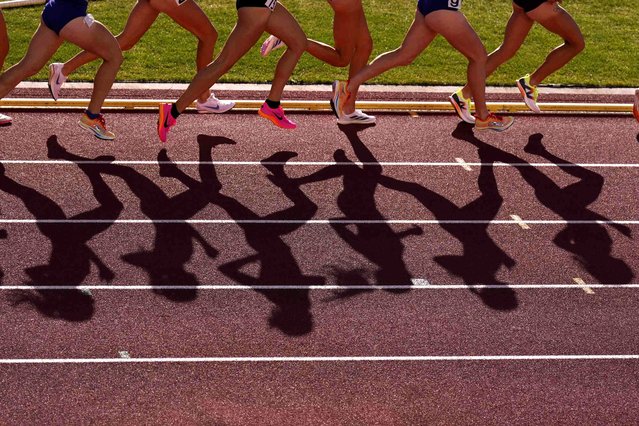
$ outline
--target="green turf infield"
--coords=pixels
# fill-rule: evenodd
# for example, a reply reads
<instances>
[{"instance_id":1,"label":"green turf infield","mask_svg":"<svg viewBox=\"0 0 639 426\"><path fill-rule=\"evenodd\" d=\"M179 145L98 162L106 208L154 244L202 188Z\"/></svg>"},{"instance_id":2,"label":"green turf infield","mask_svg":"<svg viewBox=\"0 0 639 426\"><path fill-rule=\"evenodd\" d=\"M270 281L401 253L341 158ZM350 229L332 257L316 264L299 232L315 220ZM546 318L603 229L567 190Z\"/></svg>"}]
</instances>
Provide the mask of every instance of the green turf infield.
<instances>
[{"instance_id":1,"label":"green turf infield","mask_svg":"<svg viewBox=\"0 0 639 426\"><path fill-rule=\"evenodd\" d=\"M614 1L610 0L582 0L563 3L579 23L586 38L586 50L569 64L546 80L547 85L639 87L639 41L637 37L639 0ZM195 38L162 15L137 46L125 55L125 61L118 77L118 81L157 81L188 82L194 74ZM390 71L371 82L390 84L459 84L465 81L466 61L440 37L410 66ZM373 56L398 46L413 18L416 0L363 0L375 46ZM487 82L491 85L513 85L514 80L527 72L533 71L551 49L560 43L559 38L536 26L517 56L498 70ZM510 2L503 0L466 0L462 9L490 51L500 45L504 27L511 10ZM332 11L324 0L283 0L285 4L297 18L309 37L332 43ZM21 58L38 23L41 6L5 10L5 15L10 33L11 49L5 68ZM251 51L223 78L222 82L268 82L272 77L275 64L281 50L265 59L259 56L259 44ZM326 83L346 76L346 71L326 65L305 54L292 77L292 83ZM90 2L90 12L117 34L123 27L134 0L98 0ZM217 50L221 48L235 22L235 0L198 0L200 4L211 19L220 34ZM93 78L97 65L91 64L80 69L69 81L85 81ZM54 57L55 62L66 60L78 50L66 44ZM40 81L47 77L43 71L33 78Z\"/></svg>"}]
</instances>

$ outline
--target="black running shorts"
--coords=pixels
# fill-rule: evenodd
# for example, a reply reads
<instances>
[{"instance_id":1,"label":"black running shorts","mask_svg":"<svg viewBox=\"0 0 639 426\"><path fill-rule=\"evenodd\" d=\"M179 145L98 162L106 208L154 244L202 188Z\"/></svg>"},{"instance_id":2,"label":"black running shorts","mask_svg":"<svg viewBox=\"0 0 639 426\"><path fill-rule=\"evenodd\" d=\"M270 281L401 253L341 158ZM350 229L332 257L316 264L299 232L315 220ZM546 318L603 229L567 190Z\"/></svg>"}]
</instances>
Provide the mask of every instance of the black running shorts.
<instances>
[{"instance_id":1,"label":"black running shorts","mask_svg":"<svg viewBox=\"0 0 639 426\"><path fill-rule=\"evenodd\" d=\"M525 12L529 12L535 9L547 1L548 0L513 0L514 4L524 9Z\"/></svg>"},{"instance_id":2,"label":"black running shorts","mask_svg":"<svg viewBox=\"0 0 639 426\"><path fill-rule=\"evenodd\" d=\"M262 7L270 9L272 11L274 10L278 0L236 0L236 8L239 9L243 7Z\"/></svg>"},{"instance_id":3,"label":"black running shorts","mask_svg":"<svg viewBox=\"0 0 639 426\"><path fill-rule=\"evenodd\" d=\"M462 0L419 0L417 6L417 7L421 14L425 16L432 12L440 10L451 10L456 11L460 10L462 4Z\"/></svg>"}]
</instances>

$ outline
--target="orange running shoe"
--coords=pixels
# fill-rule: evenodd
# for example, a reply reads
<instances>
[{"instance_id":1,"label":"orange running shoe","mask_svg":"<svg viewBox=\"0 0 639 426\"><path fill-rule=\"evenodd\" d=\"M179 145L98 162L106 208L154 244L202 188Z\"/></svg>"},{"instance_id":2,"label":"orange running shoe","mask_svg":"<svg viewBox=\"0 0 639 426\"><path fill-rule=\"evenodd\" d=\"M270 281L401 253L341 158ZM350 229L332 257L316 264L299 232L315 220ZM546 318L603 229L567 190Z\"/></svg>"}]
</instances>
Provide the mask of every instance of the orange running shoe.
<instances>
[{"instance_id":1,"label":"orange running shoe","mask_svg":"<svg viewBox=\"0 0 639 426\"><path fill-rule=\"evenodd\" d=\"M478 130L492 130L501 132L506 130L512 126L514 122L514 118L511 116L499 116L495 114L490 113L485 120L481 120L479 117L475 116L475 128Z\"/></svg>"},{"instance_id":2,"label":"orange running shoe","mask_svg":"<svg viewBox=\"0 0 639 426\"><path fill-rule=\"evenodd\" d=\"M107 130L105 120L102 114L99 114L97 118L91 119L85 112L81 118L79 122L79 126L93 133L95 137L104 140L111 140L115 139L115 134Z\"/></svg>"}]
</instances>

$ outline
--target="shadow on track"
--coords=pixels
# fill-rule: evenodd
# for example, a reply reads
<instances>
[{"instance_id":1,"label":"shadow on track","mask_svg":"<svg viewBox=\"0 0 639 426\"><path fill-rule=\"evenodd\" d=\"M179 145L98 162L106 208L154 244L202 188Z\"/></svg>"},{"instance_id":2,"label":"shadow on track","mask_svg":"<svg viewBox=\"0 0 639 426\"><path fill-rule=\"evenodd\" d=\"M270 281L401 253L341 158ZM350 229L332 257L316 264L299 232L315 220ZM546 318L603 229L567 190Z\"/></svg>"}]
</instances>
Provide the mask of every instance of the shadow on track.
<instances>
[{"instance_id":1,"label":"shadow on track","mask_svg":"<svg viewBox=\"0 0 639 426\"><path fill-rule=\"evenodd\" d=\"M250 256L232 261L219 266L221 272L238 283L252 287L261 286L296 286L324 285L324 277L304 275L290 249L283 239L285 235L290 234L302 227L304 223L315 215L317 207L284 172L283 165L264 165L272 173L268 177L271 182L280 188L286 197L294 204L290 207L264 216L260 216L235 199L221 193L222 186L212 163L212 149L221 144L236 144L231 139L201 135L197 138L200 149L200 181L191 178L174 165L164 167L163 176L173 176L193 191L206 191L211 203L222 208L236 223L243 230L247 243L256 253ZM309 289L298 288L284 289L264 289L260 288L255 290L262 294L275 305L269 321L270 325L291 336L300 336L311 332L314 327L310 307ZM279 152L262 161L265 163L285 162L297 154L290 152ZM252 264L259 264L259 272L257 277L247 273L242 269ZM287 223L251 223L256 221L290 221Z\"/></svg>"},{"instance_id":2,"label":"shadow on track","mask_svg":"<svg viewBox=\"0 0 639 426\"><path fill-rule=\"evenodd\" d=\"M8 234L6 230L4 229L0 229L0 239L4 240L8 238ZM0 287L3 283L4 273L2 269L0 269Z\"/></svg>"},{"instance_id":3,"label":"shadow on track","mask_svg":"<svg viewBox=\"0 0 639 426\"><path fill-rule=\"evenodd\" d=\"M535 134L530 136L524 151L537 155L559 166L562 171L578 179L575 183L562 188L542 172L531 166L515 168L533 190L538 200L546 207L567 221L607 221L608 219L586 207L597 200L603 188L604 178L599 174L551 154L542 144L543 135ZM575 258L585 270L602 284L621 284L630 283L635 275L625 262L611 255L613 241L605 227L599 224L587 225L570 223L556 235L553 241L557 246L573 254ZM522 158L485 143L473 135L471 126L461 123L453 133L453 137L469 142L488 155L495 161L499 161L507 164L526 163ZM625 236L632 237L630 228L617 224L609 225Z\"/></svg>"},{"instance_id":4,"label":"shadow on track","mask_svg":"<svg viewBox=\"0 0 639 426\"><path fill-rule=\"evenodd\" d=\"M160 223L164 220L176 221L189 219L209 204L208 200L202 192L187 190L171 198L152 180L132 168L116 164L93 164L89 166L96 174L106 174L121 178L140 201L140 209L145 216L154 221L155 235L152 250L143 250L123 255L122 259L126 262L141 268L147 272L152 286L173 288L158 288L153 291L175 302L188 302L194 300L197 296L198 279L195 275L185 270L185 265L190 259L193 253L193 241L198 242L204 249L207 256L213 260L218 253L189 223ZM50 157L76 162L89 160L69 152L56 143L50 147ZM160 173L162 176L162 167L160 163Z\"/></svg>"},{"instance_id":5,"label":"shadow on track","mask_svg":"<svg viewBox=\"0 0 639 426\"><path fill-rule=\"evenodd\" d=\"M414 226L396 233L391 226L385 223L359 223L351 225L339 222L352 220L367 221L385 221L386 219L376 206L375 193L382 177L382 167L372 153L361 140L358 134L367 126L340 126L340 130L345 134L352 146L357 159L364 164L361 167L349 159L343 150L339 149L334 154L334 160L340 164L327 166L307 176L294 179L295 183L300 185L318 182L341 177L343 181L343 188L337 198L337 205L345 217L332 219L331 226L340 238L354 250L376 265L377 269L369 279L364 270L355 270L345 271L335 268L338 283L344 285L366 285L371 278L374 284L395 286L387 291L398 293L409 291L412 284L412 276L408 270L403 258L405 248L402 239L412 235L420 235L424 232L420 227ZM357 289L347 289L335 293L334 299L350 297L369 290Z\"/></svg>"},{"instance_id":6,"label":"shadow on track","mask_svg":"<svg viewBox=\"0 0 639 426\"><path fill-rule=\"evenodd\" d=\"M516 262L496 244L488 233L488 224L457 224L443 223L439 225L462 244L463 252L461 256L447 255L437 256L433 259L451 274L462 278L467 285L498 285L504 288L471 288L472 292L480 297L484 304L494 309L506 311L516 309L518 305L516 294L506 283L497 280L496 275L502 266L512 269ZM380 179L380 183L389 189L410 194L426 207L438 220L457 221L479 220L488 221L495 219L503 202L503 198L499 193L492 163L496 160L484 149L479 149L480 162L489 164L481 167L478 182L481 196L461 208L443 196L417 183L404 181L385 176Z\"/></svg>"},{"instance_id":7,"label":"shadow on track","mask_svg":"<svg viewBox=\"0 0 639 426\"><path fill-rule=\"evenodd\" d=\"M6 176L4 166L0 164L0 189L20 199L28 210L38 221L37 226L41 233L51 241L51 255L48 264L31 267L24 270L31 280L27 285L36 286L79 286L90 272L91 262L98 268L100 279L109 283L116 275L95 253L87 244L92 238L108 229L121 213L123 206L95 169L86 165L78 165L90 181L95 199L100 203L98 207L68 218L61 207L48 197L29 187L25 186ZM77 290L54 290L40 289L33 292L22 292L14 304L31 303L44 315L69 321L86 321L92 317L94 309L94 301L90 293ZM45 222L50 220L63 221L87 221L91 223L55 223ZM52 135L47 142L48 146L59 146L56 137ZM111 157L97 157L94 161L110 161Z\"/></svg>"}]
</instances>

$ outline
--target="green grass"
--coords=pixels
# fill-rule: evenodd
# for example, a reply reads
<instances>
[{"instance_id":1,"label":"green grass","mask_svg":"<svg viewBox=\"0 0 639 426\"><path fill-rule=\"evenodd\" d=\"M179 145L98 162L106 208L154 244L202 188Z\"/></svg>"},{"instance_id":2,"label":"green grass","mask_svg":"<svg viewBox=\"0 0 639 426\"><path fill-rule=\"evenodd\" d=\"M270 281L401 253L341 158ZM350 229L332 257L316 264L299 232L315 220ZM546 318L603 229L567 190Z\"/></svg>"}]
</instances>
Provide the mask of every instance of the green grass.
<instances>
[{"instance_id":1,"label":"green grass","mask_svg":"<svg viewBox=\"0 0 639 426\"><path fill-rule=\"evenodd\" d=\"M583 0L563 2L565 6L577 20L586 38L586 50L565 67L548 78L544 83L550 85L639 87L639 42L637 38L639 0ZM118 77L118 81L189 81L194 74L195 39L163 15L136 47L125 55L125 61ZM392 70L372 81L376 83L429 85L436 84L461 84L465 79L466 60L440 37L411 66ZM375 46L373 56L399 46L415 12L416 0L363 0ZM512 85L516 78L535 69L549 51L560 43L560 39L536 25L516 57L499 69L488 81L493 85ZM466 0L462 9L490 52L500 44L511 7L507 0ZM285 4L297 18L309 37L330 43L332 39L331 8L322 0L285 0ZM41 7L5 10L12 48L5 65L16 63L25 52L29 41L38 24ZM262 59L257 45L223 78L222 82L268 82L272 76L278 54ZM121 31L134 0L106 0L90 2L90 12L115 33ZM292 83L325 83L346 75L346 70L332 68L305 54L292 77ZM236 14L234 0L199 0L200 4L211 19L220 34L219 50L235 22ZM71 78L75 81L92 80L97 65L92 64L82 68ZM78 50L65 44L53 58L63 62ZM47 74L43 71L33 79L44 80Z\"/></svg>"}]
</instances>

